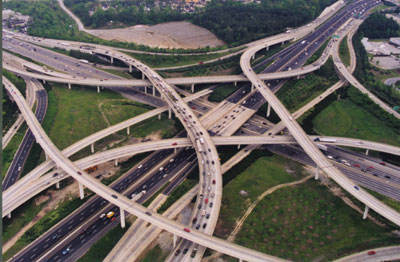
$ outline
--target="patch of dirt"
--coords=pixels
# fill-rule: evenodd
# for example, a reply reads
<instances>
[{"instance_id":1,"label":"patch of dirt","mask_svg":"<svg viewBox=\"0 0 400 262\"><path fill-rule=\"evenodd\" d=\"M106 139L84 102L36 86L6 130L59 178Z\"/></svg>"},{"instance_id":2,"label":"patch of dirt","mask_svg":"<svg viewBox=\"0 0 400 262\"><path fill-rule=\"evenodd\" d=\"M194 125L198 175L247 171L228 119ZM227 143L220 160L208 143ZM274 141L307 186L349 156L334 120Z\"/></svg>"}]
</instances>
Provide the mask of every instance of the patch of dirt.
<instances>
[{"instance_id":1,"label":"patch of dirt","mask_svg":"<svg viewBox=\"0 0 400 262\"><path fill-rule=\"evenodd\" d=\"M188 22L169 22L167 23L163 23L151 26L145 25L138 25L125 28L111 29L104 29L88 30L88 32L102 39L136 43L153 47L168 48L173 48L194 49L204 47L214 47L224 45L225 43L217 38L215 35L206 29L192 24Z\"/></svg>"}]
</instances>

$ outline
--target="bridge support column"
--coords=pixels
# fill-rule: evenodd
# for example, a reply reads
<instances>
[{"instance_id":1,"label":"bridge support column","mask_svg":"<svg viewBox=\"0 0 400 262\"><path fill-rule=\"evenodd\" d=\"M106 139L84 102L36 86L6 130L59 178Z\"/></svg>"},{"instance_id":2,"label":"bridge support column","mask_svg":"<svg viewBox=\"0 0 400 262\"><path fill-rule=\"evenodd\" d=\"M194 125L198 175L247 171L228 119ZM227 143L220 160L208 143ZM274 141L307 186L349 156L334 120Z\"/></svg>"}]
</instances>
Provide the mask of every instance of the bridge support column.
<instances>
[{"instance_id":1,"label":"bridge support column","mask_svg":"<svg viewBox=\"0 0 400 262\"><path fill-rule=\"evenodd\" d=\"M365 155L368 155L369 153L369 149L366 149Z\"/></svg>"},{"instance_id":2,"label":"bridge support column","mask_svg":"<svg viewBox=\"0 0 400 262\"><path fill-rule=\"evenodd\" d=\"M47 82L43 79L42 81L44 85L46 83Z\"/></svg>"},{"instance_id":3,"label":"bridge support column","mask_svg":"<svg viewBox=\"0 0 400 262\"><path fill-rule=\"evenodd\" d=\"M7 218L11 219L11 211L7 216Z\"/></svg>"},{"instance_id":4,"label":"bridge support column","mask_svg":"<svg viewBox=\"0 0 400 262\"><path fill-rule=\"evenodd\" d=\"M194 84L192 84L191 87L191 92L194 93Z\"/></svg>"},{"instance_id":5,"label":"bridge support column","mask_svg":"<svg viewBox=\"0 0 400 262\"><path fill-rule=\"evenodd\" d=\"M115 167L118 166L118 159L115 159L114 164Z\"/></svg>"},{"instance_id":6,"label":"bridge support column","mask_svg":"<svg viewBox=\"0 0 400 262\"><path fill-rule=\"evenodd\" d=\"M84 197L84 188L82 184L78 182L79 189L80 199L83 199Z\"/></svg>"},{"instance_id":7,"label":"bridge support column","mask_svg":"<svg viewBox=\"0 0 400 262\"><path fill-rule=\"evenodd\" d=\"M129 65L129 73L132 73L132 65Z\"/></svg>"},{"instance_id":8,"label":"bridge support column","mask_svg":"<svg viewBox=\"0 0 400 262\"><path fill-rule=\"evenodd\" d=\"M94 143L92 143L91 146L91 153L94 153Z\"/></svg>"},{"instance_id":9,"label":"bridge support column","mask_svg":"<svg viewBox=\"0 0 400 262\"><path fill-rule=\"evenodd\" d=\"M366 219L368 215L369 207L367 206L365 206L365 209L363 215L363 219Z\"/></svg>"},{"instance_id":10,"label":"bridge support column","mask_svg":"<svg viewBox=\"0 0 400 262\"><path fill-rule=\"evenodd\" d=\"M123 209L121 207L120 209L120 214L121 224L121 228L125 228L125 213Z\"/></svg>"},{"instance_id":11,"label":"bridge support column","mask_svg":"<svg viewBox=\"0 0 400 262\"><path fill-rule=\"evenodd\" d=\"M177 151L177 148L174 148L174 152L176 155Z\"/></svg>"},{"instance_id":12,"label":"bridge support column","mask_svg":"<svg viewBox=\"0 0 400 262\"><path fill-rule=\"evenodd\" d=\"M49 160L49 156L46 152L45 154L45 158L47 162Z\"/></svg>"},{"instance_id":13,"label":"bridge support column","mask_svg":"<svg viewBox=\"0 0 400 262\"><path fill-rule=\"evenodd\" d=\"M114 63L114 59L111 55L110 57L110 63L113 64Z\"/></svg>"},{"instance_id":14,"label":"bridge support column","mask_svg":"<svg viewBox=\"0 0 400 262\"><path fill-rule=\"evenodd\" d=\"M130 135L130 127L127 127L127 135Z\"/></svg>"},{"instance_id":15,"label":"bridge support column","mask_svg":"<svg viewBox=\"0 0 400 262\"><path fill-rule=\"evenodd\" d=\"M235 81L234 84L235 88L237 85L237 81Z\"/></svg>"},{"instance_id":16,"label":"bridge support column","mask_svg":"<svg viewBox=\"0 0 400 262\"><path fill-rule=\"evenodd\" d=\"M71 85L72 84L68 83L68 89L71 89Z\"/></svg>"},{"instance_id":17,"label":"bridge support column","mask_svg":"<svg viewBox=\"0 0 400 262\"><path fill-rule=\"evenodd\" d=\"M97 93L100 93L100 86L97 86Z\"/></svg>"},{"instance_id":18,"label":"bridge support column","mask_svg":"<svg viewBox=\"0 0 400 262\"><path fill-rule=\"evenodd\" d=\"M271 112L271 106L269 103L267 106L267 117L269 117Z\"/></svg>"},{"instance_id":19,"label":"bridge support column","mask_svg":"<svg viewBox=\"0 0 400 262\"><path fill-rule=\"evenodd\" d=\"M237 149L240 149L240 146L242 145L238 144Z\"/></svg>"},{"instance_id":20,"label":"bridge support column","mask_svg":"<svg viewBox=\"0 0 400 262\"><path fill-rule=\"evenodd\" d=\"M255 90L254 89L254 84L251 84L251 91Z\"/></svg>"},{"instance_id":21,"label":"bridge support column","mask_svg":"<svg viewBox=\"0 0 400 262\"><path fill-rule=\"evenodd\" d=\"M147 94L147 86L144 86L145 94Z\"/></svg>"},{"instance_id":22,"label":"bridge support column","mask_svg":"<svg viewBox=\"0 0 400 262\"><path fill-rule=\"evenodd\" d=\"M57 182L56 185L56 189L60 189L60 182Z\"/></svg>"},{"instance_id":23,"label":"bridge support column","mask_svg":"<svg viewBox=\"0 0 400 262\"><path fill-rule=\"evenodd\" d=\"M266 51L269 51L269 46L266 46Z\"/></svg>"},{"instance_id":24,"label":"bridge support column","mask_svg":"<svg viewBox=\"0 0 400 262\"><path fill-rule=\"evenodd\" d=\"M155 87L153 85L152 90L152 95L155 96Z\"/></svg>"},{"instance_id":25,"label":"bridge support column","mask_svg":"<svg viewBox=\"0 0 400 262\"><path fill-rule=\"evenodd\" d=\"M158 120L161 120L161 114L158 115Z\"/></svg>"},{"instance_id":26,"label":"bridge support column","mask_svg":"<svg viewBox=\"0 0 400 262\"><path fill-rule=\"evenodd\" d=\"M172 115L172 110L170 109L168 109L168 119L171 119Z\"/></svg>"},{"instance_id":27,"label":"bridge support column","mask_svg":"<svg viewBox=\"0 0 400 262\"><path fill-rule=\"evenodd\" d=\"M145 78L145 74L143 72L142 74L142 80L146 79Z\"/></svg>"},{"instance_id":28,"label":"bridge support column","mask_svg":"<svg viewBox=\"0 0 400 262\"><path fill-rule=\"evenodd\" d=\"M252 55L252 60L254 60L255 56L255 54Z\"/></svg>"},{"instance_id":29,"label":"bridge support column","mask_svg":"<svg viewBox=\"0 0 400 262\"><path fill-rule=\"evenodd\" d=\"M298 81L300 79L300 75L297 75L296 78Z\"/></svg>"},{"instance_id":30,"label":"bridge support column","mask_svg":"<svg viewBox=\"0 0 400 262\"><path fill-rule=\"evenodd\" d=\"M315 172L315 176L314 179L317 180L319 179L319 173L320 169L317 165Z\"/></svg>"},{"instance_id":31,"label":"bridge support column","mask_svg":"<svg viewBox=\"0 0 400 262\"><path fill-rule=\"evenodd\" d=\"M173 248L177 247L176 246L177 238L176 234L173 234Z\"/></svg>"}]
</instances>

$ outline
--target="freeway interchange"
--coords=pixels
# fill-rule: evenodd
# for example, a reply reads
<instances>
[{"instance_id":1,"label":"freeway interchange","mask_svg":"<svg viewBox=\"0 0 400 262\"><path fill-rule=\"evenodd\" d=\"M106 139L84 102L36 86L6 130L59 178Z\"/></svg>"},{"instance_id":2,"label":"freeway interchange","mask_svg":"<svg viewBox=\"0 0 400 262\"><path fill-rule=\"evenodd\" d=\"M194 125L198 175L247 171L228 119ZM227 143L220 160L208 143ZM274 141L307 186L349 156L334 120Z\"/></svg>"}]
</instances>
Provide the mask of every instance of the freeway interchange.
<instances>
[{"instance_id":1,"label":"freeway interchange","mask_svg":"<svg viewBox=\"0 0 400 262\"><path fill-rule=\"evenodd\" d=\"M292 32L274 36L251 46L243 53L240 63L245 76L202 78L164 80L160 75L142 63L108 47L98 46L91 48L90 52L108 56L142 72L146 78L134 84L134 80L105 80L89 67L87 76L81 77L85 70L75 71L71 69L78 64L73 61L67 69L72 77L64 77L57 73L47 75L39 68L36 74L6 64L6 69L24 76L62 83L109 87L123 86L127 87L152 85L160 93L160 98L150 98L162 101L161 107L146 115L109 128L105 131L97 133L62 151L57 149L41 128L24 99L10 82L4 79L7 89L16 101L30 129L51 160L45 162L3 193L3 214L7 215L16 207L43 190L69 176L78 180L82 198L84 185L98 195L15 256L11 261L75 261L93 241L118 223L99 217L100 213L112 211L121 219L121 226L124 226L126 213L132 214L144 221L182 238L167 260L172 261L200 260L206 247L248 261L279 261L280 259L235 245L212 236L218 217L222 192L222 174L225 170L220 165L215 145L237 144L241 145L276 144L298 143L307 155L320 169L367 206L396 224L400 224L399 214L358 187L350 178L364 186L372 180L379 182L375 189L385 183L384 172L371 174L369 180L353 174L352 170L343 171L343 165L339 169L326 158L332 155L324 155L316 144L317 137L309 138L273 93L284 84L279 79L305 74L317 69L328 59L329 48L317 62L309 66L302 66L311 54L350 18L353 10L370 9L379 1L359 1L355 4L350 4L338 12L331 11L325 17ZM130 126L149 117L159 114L166 110L175 114L187 130L174 139L139 144L95 154L79 162L71 162L67 157L107 135ZM193 225L185 226L174 222L170 216L164 217L140 205L160 189L168 180L173 181L163 192L167 196L180 183L198 162L199 169L199 183L195 207L190 221L196 221ZM199 95L194 94L182 99L172 84L205 83L251 81L252 87L244 86L213 108L205 102L194 100L189 103L204 110L195 110L186 103L212 91L208 90ZM108 188L85 173L83 169L94 164L153 150L158 150L140 163L127 175L122 177ZM278 53L274 62L261 75L256 75L250 65L251 59L258 50L280 43L305 37L304 39ZM281 126L288 128L291 136L273 136L281 130L266 122L263 127L255 123L260 120L253 115L266 101L282 120ZM399 154L398 148L371 142L341 138L334 138L339 145L358 147ZM8 37L6 41L17 43L23 37L19 36L14 39ZM135 201L128 200L146 190L145 194ZM46 174L55 165L59 171ZM61 66L60 59L49 59L58 60L52 66ZM24 47L33 48L31 44L22 43ZM392 175L390 179L400 181L397 176ZM205 199L211 199L211 203L203 203ZM64 252L66 247L70 253L65 256ZM33 39L24 36L23 40L28 41ZM30 185L21 181L33 181ZM82 51L80 43L75 46ZM257 137L244 136L247 133ZM87 218L91 218L85 223L81 222ZM242 131L241 135L231 136ZM62 239L63 245L57 244ZM181 148L174 152L173 148ZM145 94L142 99L149 97ZM270 80L265 84L263 80Z\"/></svg>"}]
</instances>

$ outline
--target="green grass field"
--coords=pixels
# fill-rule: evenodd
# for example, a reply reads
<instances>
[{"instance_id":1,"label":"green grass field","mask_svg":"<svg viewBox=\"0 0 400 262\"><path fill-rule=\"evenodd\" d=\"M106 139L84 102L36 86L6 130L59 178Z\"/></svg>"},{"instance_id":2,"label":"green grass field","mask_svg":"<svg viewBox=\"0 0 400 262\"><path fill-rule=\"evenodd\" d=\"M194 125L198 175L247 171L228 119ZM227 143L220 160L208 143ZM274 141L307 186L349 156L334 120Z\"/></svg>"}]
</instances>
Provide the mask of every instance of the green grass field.
<instances>
[{"instance_id":1,"label":"green grass field","mask_svg":"<svg viewBox=\"0 0 400 262\"><path fill-rule=\"evenodd\" d=\"M120 95L111 91L105 90L98 94L95 89L74 87L70 90L60 85L54 85L49 93L49 106L45 121L43 125L50 137L57 146L62 149L75 142L91 134L107 127L138 115L148 111L151 107L125 99ZM152 132L162 129L166 132L170 132L173 127L174 120L165 120L159 121L154 119L150 119L130 129L134 135L139 137L148 135Z\"/></svg>"},{"instance_id":2,"label":"green grass field","mask_svg":"<svg viewBox=\"0 0 400 262\"><path fill-rule=\"evenodd\" d=\"M164 261L167 257L169 254L162 251L162 250L158 245L156 246L147 252L143 259L142 258L141 262L153 262Z\"/></svg>"},{"instance_id":3,"label":"green grass field","mask_svg":"<svg viewBox=\"0 0 400 262\"><path fill-rule=\"evenodd\" d=\"M223 84L225 85L221 85L217 88L209 95L208 100L212 102L220 102L226 98L238 89L239 88L233 85L235 84Z\"/></svg>"},{"instance_id":4,"label":"green grass field","mask_svg":"<svg viewBox=\"0 0 400 262\"><path fill-rule=\"evenodd\" d=\"M339 55L343 63L347 66L351 65L350 64L350 56L349 49L347 43L347 36L345 36L341 42L339 48Z\"/></svg>"},{"instance_id":5,"label":"green grass field","mask_svg":"<svg viewBox=\"0 0 400 262\"><path fill-rule=\"evenodd\" d=\"M289 182L300 179L303 175L302 169L300 165L290 160L288 160L278 156L268 156L254 157L250 154L250 159L254 161L253 163L224 186L220 215L215 234L220 237L226 238L233 229L236 220L242 216L249 205L261 194L269 188L280 184ZM242 190L248 191L248 197L243 197L238 193ZM294 172L290 175L285 169L289 169ZM223 176L229 177L231 174L228 173Z\"/></svg>"},{"instance_id":6,"label":"green grass field","mask_svg":"<svg viewBox=\"0 0 400 262\"><path fill-rule=\"evenodd\" d=\"M242 245L276 256L297 261L329 261L340 256L373 247L389 245L399 241L390 232L389 228L380 227L368 220L362 220L361 215L349 207L339 198L333 195L325 187L312 180L294 187L280 189L262 200L245 222L235 242Z\"/></svg>"},{"instance_id":7,"label":"green grass field","mask_svg":"<svg viewBox=\"0 0 400 262\"><path fill-rule=\"evenodd\" d=\"M320 112L313 120L314 130L320 134L332 136L338 136L358 138L385 143L398 146L400 145L400 132L398 129L397 131L389 127L382 121L367 111L352 103L349 99L345 99L334 102Z\"/></svg>"}]
</instances>

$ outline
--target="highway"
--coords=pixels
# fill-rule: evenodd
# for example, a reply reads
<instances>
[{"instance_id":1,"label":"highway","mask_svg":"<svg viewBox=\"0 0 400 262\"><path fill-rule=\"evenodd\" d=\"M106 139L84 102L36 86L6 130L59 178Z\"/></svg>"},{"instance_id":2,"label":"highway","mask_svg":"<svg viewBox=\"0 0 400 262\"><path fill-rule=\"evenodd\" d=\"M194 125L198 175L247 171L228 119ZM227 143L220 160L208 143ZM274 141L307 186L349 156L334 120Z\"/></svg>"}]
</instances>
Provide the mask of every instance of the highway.
<instances>
[{"instance_id":1,"label":"highway","mask_svg":"<svg viewBox=\"0 0 400 262\"><path fill-rule=\"evenodd\" d=\"M186 138L174 138L170 139L160 140L134 144L97 153L74 162L79 168L84 169L110 161L126 157L130 157L137 154L158 150L177 148L192 147L191 142ZM12 194L8 192L3 197L3 216L10 213L21 204L41 192L68 177L60 174L56 170L30 182L29 187L24 187L23 190L13 191ZM224 145L266 145L270 144L274 145L283 144L296 144L292 137L288 136L262 137L264 136L241 136L219 137L212 137L214 144L219 146ZM337 145L367 149L399 155L400 155L400 148L384 144L356 139L336 137L311 136L312 140L318 139L331 141L336 140L335 142L319 142L316 144ZM392 175L391 181L400 183L400 176ZM390 173L392 169L380 174L382 178ZM371 165L376 166L375 164L365 165L364 168L366 169ZM361 167L356 161L354 164ZM378 174L377 171L373 174Z\"/></svg>"},{"instance_id":2,"label":"highway","mask_svg":"<svg viewBox=\"0 0 400 262\"><path fill-rule=\"evenodd\" d=\"M13 184L19 177L23 171L25 163L29 155L30 151L32 147L35 142L35 139L31 131L28 129L20 145L13 158L13 160L7 172L3 181L2 186L3 191L4 191ZM35 115L40 123L44 120L47 108L47 93L45 89L39 84L37 80L27 80L27 85L35 85L40 87L34 88L36 89L37 107L36 105Z\"/></svg>"},{"instance_id":3,"label":"highway","mask_svg":"<svg viewBox=\"0 0 400 262\"><path fill-rule=\"evenodd\" d=\"M257 76L252 70L250 64L251 59L256 52L266 47L267 45L263 44L248 49L241 57L240 64L243 72L271 106L286 126L291 134L299 144L318 166L322 170L331 178L336 182L344 189L360 201L373 210L394 223L400 226L400 214L393 209L384 204L374 197L362 189L361 189L353 182L342 174L338 169L331 165L324 155L320 151L316 145L307 136L298 123L294 120L292 116L277 98L271 90Z\"/></svg>"},{"instance_id":4,"label":"highway","mask_svg":"<svg viewBox=\"0 0 400 262\"><path fill-rule=\"evenodd\" d=\"M39 123L31 111L20 93L7 79L3 77L3 81L7 90L11 93L19 107L28 125L31 129L38 142L42 147L56 163L61 168L81 183L100 196L112 203L140 218L177 235L185 238L218 251L244 260L253 261L280 261L280 259L252 250L238 246L216 238L206 235L195 230L185 231L183 226L179 224L154 213L138 204L133 203L127 198L97 181L78 168L74 166L72 162L61 154L44 132Z\"/></svg>"},{"instance_id":5,"label":"highway","mask_svg":"<svg viewBox=\"0 0 400 262\"><path fill-rule=\"evenodd\" d=\"M357 262L361 261L366 262L387 261L395 261L400 259L400 246L392 246L390 247L385 247L373 249L368 250L360 252L356 254L353 254L337 260L334 261L336 262Z\"/></svg>"}]
</instances>

